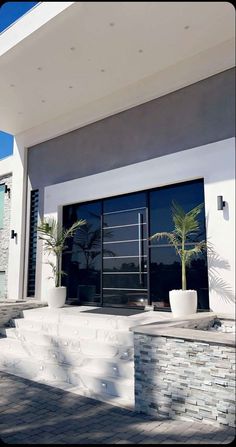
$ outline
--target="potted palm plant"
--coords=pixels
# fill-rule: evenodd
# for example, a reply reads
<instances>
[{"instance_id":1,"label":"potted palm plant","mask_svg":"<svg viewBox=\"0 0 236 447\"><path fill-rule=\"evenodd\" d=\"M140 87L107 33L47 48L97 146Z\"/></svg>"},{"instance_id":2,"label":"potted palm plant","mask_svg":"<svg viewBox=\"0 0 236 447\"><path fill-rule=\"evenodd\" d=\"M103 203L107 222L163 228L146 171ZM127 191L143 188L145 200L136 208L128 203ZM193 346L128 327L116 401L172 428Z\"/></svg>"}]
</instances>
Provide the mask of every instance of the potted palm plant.
<instances>
[{"instance_id":1,"label":"potted palm plant","mask_svg":"<svg viewBox=\"0 0 236 447\"><path fill-rule=\"evenodd\" d=\"M206 247L206 242L203 240L194 244L193 248L186 248L186 244L189 240L189 238L195 235L199 232L199 227L198 216L202 210L203 204L200 204L186 213L180 205L173 201L172 204L172 217L174 224L174 230L171 232L161 232L153 234L150 238L151 240L156 239L167 238L170 244L174 247L176 252L180 258L181 262L182 278L182 289L178 290L171 290L169 293L169 299L172 312L174 317L178 317L196 313L197 309L197 294L196 290L188 290L186 282L186 266L190 264L191 259L204 251Z\"/></svg>"},{"instance_id":2,"label":"potted palm plant","mask_svg":"<svg viewBox=\"0 0 236 447\"><path fill-rule=\"evenodd\" d=\"M50 256L54 257L54 260L50 259L47 263L51 266L53 275L53 276L49 278L53 278L55 282L55 286L50 288L48 291L48 296L47 298L49 307L54 308L62 307L65 303L66 297L66 287L61 286L61 282L62 276L66 274L61 268L62 257L63 251L67 248L66 244L66 240L74 235L74 234L80 227L86 223L86 221L81 219L75 222L69 229L65 229L53 218L49 218L48 220L43 220L37 228L39 235L39 239L44 240L44 251Z\"/></svg>"}]
</instances>

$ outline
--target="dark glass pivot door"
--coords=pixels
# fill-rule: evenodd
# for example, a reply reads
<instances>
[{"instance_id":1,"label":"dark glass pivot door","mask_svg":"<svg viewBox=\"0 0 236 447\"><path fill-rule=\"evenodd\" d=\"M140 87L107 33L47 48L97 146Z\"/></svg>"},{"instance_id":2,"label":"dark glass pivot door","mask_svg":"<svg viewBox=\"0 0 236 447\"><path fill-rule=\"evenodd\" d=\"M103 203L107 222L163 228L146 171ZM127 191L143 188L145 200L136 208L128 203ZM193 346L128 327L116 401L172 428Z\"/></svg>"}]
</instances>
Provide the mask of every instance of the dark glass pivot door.
<instances>
[{"instance_id":1,"label":"dark glass pivot door","mask_svg":"<svg viewBox=\"0 0 236 447\"><path fill-rule=\"evenodd\" d=\"M102 229L103 233L103 268L102 277L103 305L108 306L145 306L147 303L147 216L146 207L132 208L123 209L118 211L104 212Z\"/></svg>"}]
</instances>

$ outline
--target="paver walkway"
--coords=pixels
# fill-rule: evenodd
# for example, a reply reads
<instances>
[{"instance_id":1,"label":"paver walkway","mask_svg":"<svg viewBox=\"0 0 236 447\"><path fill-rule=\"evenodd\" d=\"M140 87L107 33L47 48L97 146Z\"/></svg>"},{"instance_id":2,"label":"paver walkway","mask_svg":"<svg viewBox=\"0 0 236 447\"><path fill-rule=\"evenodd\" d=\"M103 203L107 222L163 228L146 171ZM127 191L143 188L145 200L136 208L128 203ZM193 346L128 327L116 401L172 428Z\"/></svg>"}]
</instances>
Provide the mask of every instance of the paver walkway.
<instances>
[{"instance_id":1,"label":"paver walkway","mask_svg":"<svg viewBox=\"0 0 236 447\"><path fill-rule=\"evenodd\" d=\"M154 420L149 416L136 413L88 398L83 397L52 387L40 384L8 374L0 372L0 439L7 444L123 444L228 444L234 440L234 429L223 426L219 428L197 422L189 422L165 420Z\"/></svg>"}]
</instances>

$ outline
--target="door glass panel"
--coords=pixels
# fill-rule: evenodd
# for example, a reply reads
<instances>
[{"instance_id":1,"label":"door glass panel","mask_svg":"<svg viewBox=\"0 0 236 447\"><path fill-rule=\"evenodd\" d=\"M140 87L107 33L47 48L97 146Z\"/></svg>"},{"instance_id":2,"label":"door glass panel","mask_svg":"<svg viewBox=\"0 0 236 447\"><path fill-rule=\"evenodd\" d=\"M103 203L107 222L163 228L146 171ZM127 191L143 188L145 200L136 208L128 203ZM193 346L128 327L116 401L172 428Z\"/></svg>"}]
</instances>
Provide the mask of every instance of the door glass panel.
<instances>
[{"instance_id":1,"label":"door glass panel","mask_svg":"<svg viewBox=\"0 0 236 447\"><path fill-rule=\"evenodd\" d=\"M112 257L119 256L138 256L138 238L136 241L130 242L123 242L115 243L103 244L103 255L107 257L108 256ZM146 255L147 254L146 241L142 241L141 249L142 251L142 255Z\"/></svg>"},{"instance_id":2,"label":"door glass panel","mask_svg":"<svg viewBox=\"0 0 236 447\"><path fill-rule=\"evenodd\" d=\"M128 306L133 307L138 306L138 302L140 306L144 306L147 305L147 292L142 290L141 291L132 289L128 290L117 290L113 289L109 290L104 289L103 292L103 299L107 306L112 306L116 307L123 306Z\"/></svg>"},{"instance_id":3,"label":"door glass panel","mask_svg":"<svg viewBox=\"0 0 236 447\"><path fill-rule=\"evenodd\" d=\"M104 214L103 219L105 226L103 223L103 303L108 306L114 297L114 305L123 305L142 306L147 303L147 236L146 213L146 208L139 208L134 210L111 211L111 214ZM117 206L114 202L114 198L109 205L109 209L116 210L125 204L129 206L138 205L139 201L135 202L128 200L121 202L120 197ZM141 194L141 202L144 195ZM111 228L107 229L106 224ZM135 195L136 198L140 195Z\"/></svg>"},{"instance_id":4,"label":"door glass panel","mask_svg":"<svg viewBox=\"0 0 236 447\"><path fill-rule=\"evenodd\" d=\"M147 289L147 276L146 272L142 272L142 277L141 281L140 278L139 273L134 272L121 273L117 272L119 273L104 273L103 276L103 287L106 288L115 288L113 289L120 288L126 288L130 289L134 288L138 288L142 289L143 288Z\"/></svg>"},{"instance_id":5,"label":"door glass panel","mask_svg":"<svg viewBox=\"0 0 236 447\"><path fill-rule=\"evenodd\" d=\"M136 257L131 257L109 258L103 258L103 271L106 272L139 272L139 264L140 260L138 256L134 256ZM143 262L142 270L145 271L147 270L147 257L143 255L142 264Z\"/></svg>"},{"instance_id":6,"label":"door glass panel","mask_svg":"<svg viewBox=\"0 0 236 447\"><path fill-rule=\"evenodd\" d=\"M104 213L109 213L114 212L131 209L137 208L146 207L146 193L144 192L134 193L121 196L118 197L110 198L104 200L103 209Z\"/></svg>"},{"instance_id":7,"label":"door glass panel","mask_svg":"<svg viewBox=\"0 0 236 447\"><path fill-rule=\"evenodd\" d=\"M137 224L137 214L137 210L129 210L130 211L124 211L119 213L115 212L111 214L104 214L103 219L103 224L104 228L107 227L121 226L133 224ZM143 212L143 223L147 222L146 221L146 214ZM145 211L144 207L143 209L138 210L139 211Z\"/></svg>"},{"instance_id":8,"label":"door glass panel","mask_svg":"<svg viewBox=\"0 0 236 447\"><path fill-rule=\"evenodd\" d=\"M103 238L104 243L110 243L114 241L131 240L137 240L139 236L139 227L138 223L136 224L131 224L129 227L128 225L115 227L105 228L104 227ZM147 238L147 228L146 223L142 223L142 232L143 238Z\"/></svg>"}]
</instances>

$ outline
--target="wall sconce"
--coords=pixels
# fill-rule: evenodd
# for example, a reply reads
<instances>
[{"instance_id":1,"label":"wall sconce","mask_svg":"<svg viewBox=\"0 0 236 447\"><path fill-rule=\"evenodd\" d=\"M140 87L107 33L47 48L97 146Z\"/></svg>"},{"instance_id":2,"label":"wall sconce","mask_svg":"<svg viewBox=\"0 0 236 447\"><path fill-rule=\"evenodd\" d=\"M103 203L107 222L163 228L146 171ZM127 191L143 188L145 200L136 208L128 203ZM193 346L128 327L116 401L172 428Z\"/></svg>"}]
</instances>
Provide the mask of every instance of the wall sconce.
<instances>
[{"instance_id":1,"label":"wall sconce","mask_svg":"<svg viewBox=\"0 0 236 447\"><path fill-rule=\"evenodd\" d=\"M13 239L17 237L17 233L13 230L11 230L11 239Z\"/></svg>"},{"instance_id":2,"label":"wall sconce","mask_svg":"<svg viewBox=\"0 0 236 447\"><path fill-rule=\"evenodd\" d=\"M10 189L5 183L5 193L9 193L7 194L10 195Z\"/></svg>"},{"instance_id":3,"label":"wall sconce","mask_svg":"<svg viewBox=\"0 0 236 447\"><path fill-rule=\"evenodd\" d=\"M217 196L217 209L219 210L223 210L224 206L225 208L226 203L223 199L223 196Z\"/></svg>"}]
</instances>

